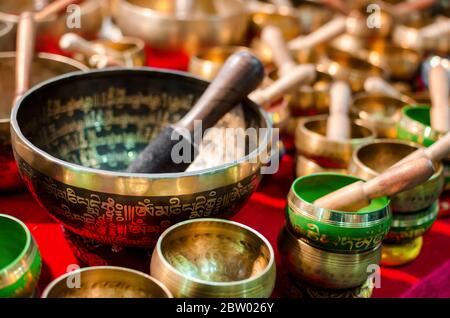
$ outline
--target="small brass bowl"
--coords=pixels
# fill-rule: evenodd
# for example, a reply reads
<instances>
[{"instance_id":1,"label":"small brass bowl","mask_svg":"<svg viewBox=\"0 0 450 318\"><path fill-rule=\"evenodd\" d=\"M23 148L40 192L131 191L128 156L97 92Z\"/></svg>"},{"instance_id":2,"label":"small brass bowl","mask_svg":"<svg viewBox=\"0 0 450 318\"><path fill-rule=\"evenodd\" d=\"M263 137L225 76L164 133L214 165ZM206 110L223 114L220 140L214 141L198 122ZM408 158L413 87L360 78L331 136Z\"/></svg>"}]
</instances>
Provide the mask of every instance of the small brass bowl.
<instances>
[{"instance_id":1,"label":"small brass bowl","mask_svg":"<svg viewBox=\"0 0 450 318\"><path fill-rule=\"evenodd\" d=\"M370 2L366 5L364 5L350 13L346 20L346 31L350 34L360 37L386 37L389 35L394 24L393 17L386 11L382 9L374 13L373 14L373 9L370 9ZM372 26L369 25L372 23Z\"/></svg>"},{"instance_id":2,"label":"small brass bowl","mask_svg":"<svg viewBox=\"0 0 450 318\"><path fill-rule=\"evenodd\" d=\"M10 133L10 112L13 105L15 90L14 78L15 74L15 52L0 52L0 76L4 79L9 79L0 81L0 90L2 94L0 101L0 192L10 190L15 190L23 187L13 155L11 146ZM35 58L32 65L31 74L31 86L35 85L50 78L63 74L80 70L88 70L86 66L74 60L58 55L43 53L39 53Z\"/></svg>"},{"instance_id":3,"label":"small brass bowl","mask_svg":"<svg viewBox=\"0 0 450 318\"><path fill-rule=\"evenodd\" d=\"M189 72L206 80L211 81L217 74L229 56L239 51L243 51L252 52L249 48L242 46L217 46L215 47L208 48L201 51L190 59L189 68Z\"/></svg>"},{"instance_id":4,"label":"small brass bowl","mask_svg":"<svg viewBox=\"0 0 450 318\"><path fill-rule=\"evenodd\" d=\"M191 108L207 87L209 83L180 72L160 71L145 68L137 69L107 69L61 76L31 89L12 110L12 141L16 159L23 179L29 189L46 209L69 230L79 235L106 245L152 247L161 233L170 225L187 219L210 216L228 218L238 212L246 202L261 180L262 159L268 153L271 136L271 125L264 111L250 100L243 100L242 105L246 126L256 129L259 135L259 142L248 149L245 156L234 161L210 168L179 173L159 174L132 174L123 172L149 142L167 125L177 121Z\"/></svg>"},{"instance_id":5,"label":"small brass bowl","mask_svg":"<svg viewBox=\"0 0 450 318\"><path fill-rule=\"evenodd\" d=\"M389 232L386 236L384 242L389 243L401 244L412 240L423 235L430 229L437 217L439 212L439 204L437 200L430 206L420 211L412 213L394 213L393 215L391 227Z\"/></svg>"},{"instance_id":6,"label":"small brass bowl","mask_svg":"<svg viewBox=\"0 0 450 318\"><path fill-rule=\"evenodd\" d=\"M12 23L4 21L0 21L0 51L11 51L15 49L14 45L15 41L15 37Z\"/></svg>"},{"instance_id":7,"label":"small brass bowl","mask_svg":"<svg viewBox=\"0 0 450 318\"><path fill-rule=\"evenodd\" d=\"M78 269L67 273L57 278L48 285L42 294L42 298L173 298L171 292L160 282L154 278L141 272L127 268L110 266L96 266Z\"/></svg>"},{"instance_id":8,"label":"small brass bowl","mask_svg":"<svg viewBox=\"0 0 450 318\"><path fill-rule=\"evenodd\" d=\"M325 172L329 172L345 174L347 173L347 169L339 169L325 168L319 165L313 161L301 155L297 155L296 158L296 176L299 177L309 175L315 173Z\"/></svg>"},{"instance_id":9,"label":"small brass bowl","mask_svg":"<svg viewBox=\"0 0 450 318\"><path fill-rule=\"evenodd\" d=\"M166 230L160 237L152 255L151 266L151 274L168 287L176 297L207 298L205 297L262 298L269 297L274 287L276 274L274 253L269 241L259 233L251 228L236 222L218 219L204 219L200 220L188 220L175 225Z\"/></svg>"},{"instance_id":10,"label":"small brass bowl","mask_svg":"<svg viewBox=\"0 0 450 318\"><path fill-rule=\"evenodd\" d=\"M288 201L286 209L286 225L293 235L306 241L311 245L322 249L340 253L357 253L373 249L380 243L388 232L391 221L391 216L388 198L384 197L372 200L370 205L356 212L338 211L315 207L313 203L316 199L361 179L351 176L332 173L318 173L301 177L295 180L288 195Z\"/></svg>"},{"instance_id":11,"label":"small brass bowl","mask_svg":"<svg viewBox=\"0 0 450 318\"><path fill-rule=\"evenodd\" d=\"M430 123L430 106L426 105L413 105L404 107L402 111L402 116L400 120L397 124L397 135L399 139L410 140L418 143L427 147L432 144L445 134L432 130ZM448 157L443 160L444 168L444 176L445 180L444 190L450 190L450 157Z\"/></svg>"},{"instance_id":12,"label":"small brass bowl","mask_svg":"<svg viewBox=\"0 0 450 318\"><path fill-rule=\"evenodd\" d=\"M390 138L395 139L397 135L396 124L401 119L401 109L408 104L398 99L389 96L361 93L354 97L351 112L361 119L365 126L372 126L377 132L377 137L384 138Z\"/></svg>"},{"instance_id":13,"label":"small brass bowl","mask_svg":"<svg viewBox=\"0 0 450 318\"><path fill-rule=\"evenodd\" d=\"M408 155L421 147L420 145L409 141L386 139L379 139L358 147L354 152L349 167L349 173L366 180L372 179ZM444 184L444 169L442 164L439 163L435 165L436 172L424 183L409 190L402 192L391 197L391 208L394 213L398 213L403 212L408 213L422 210L428 208L438 199Z\"/></svg>"},{"instance_id":14,"label":"small brass bowl","mask_svg":"<svg viewBox=\"0 0 450 318\"><path fill-rule=\"evenodd\" d=\"M335 79L347 81L352 89L353 92L358 92L364 90L364 83L367 78L371 76L375 76L386 77L387 75L386 71L379 67L368 62L363 59L341 50L329 47L327 50L325 55L319 62L318 66L320 70L331 75Z\"/></svg>"},{"instance_id":15,"label":"small brass bowl","mask_svg":"<svg viewBox=\"0 0 450 318\"><path fill-rule=\"evenodd\" d=\"M281 258L283 264L289 273L298 279L315 286L319 286L325 289L334 289L336 290L354 288L363 284L367 279L369 274L368 267L374 264L379 264L381 256L381 243L370 250L364 252L351 254L331 252L319 249L310 245L301 239L297 239L285 226L281 231L278 238L278 248Z\"/></svg>"},{"instance_id":16,"label":"small brass bowl","mask_svg":"<svg viewBox=\"0 0 450 318\"><path fill-rule=\"evenodd\" d=\"M146 64L145 43L141 39L129 37L123 37L117 41L101 39L100 40L96 40L93 42L114 50L120 54L113 54L111 57L121 62L123 66L130 67L136 67L145 66Z\"/></svg>"},{"instance_id":17,"label":"small brass bowl","mask_svg":"<svg viewBox=\"0 0 450 318\"><path fill-rule=\"evenodd\" d=\"M347 169L354 149L358 146L370 142L376 138L376 132L373 128L364 126L359 119L352 122L351 133L351 139L344 141L331 140L326 137L326 131L327 115L319 115L304 118L299 123L296 130L295 144L298 154L302 155L312 161L325 168L340 169Z\"/></svg>"},{"instance_id":18,"label":"small brass bowl","mask_svg":"<svg viewBox=\"0 0 450 318\"><path fill-rule=\"evenodd\" d=\"M418 237L407 243L397 244L388 244L384 243L382 247L381 266L392 267L404 265L413 261L419 256L422 248L423 242L423 237Z\"/></svg>"},{"instance_id":19,"label":"small brass bowl","mask_svg":"<svg viewBox=\"0 0 450 318\"><path fill-rule=\"evenodd\" d=\"M248 17L244 1L238 0L221 0L215 1L207 0L195 1L194 14L176 14L176 0L117 0L115 14L115 20L124 35L141 38L151 46L160 49L174 51L182 51L190 55L198 53L203 48L220 45L241 45L245 40L248 23Z\"/></svg>"},{"instance_id":20,"label":"small brass bowl","mask_svg":"<svg viewBox=\"0 0 450 318\"><path fill-rule=\"evenodd\" d=\"M5 298L18 297L16 298L30 297L34 294L37 283L39 279L41 268L41 257L37 246L30 232L24 223L14 217L0 213L0 298Z\"/></svg>"}]
</instances>

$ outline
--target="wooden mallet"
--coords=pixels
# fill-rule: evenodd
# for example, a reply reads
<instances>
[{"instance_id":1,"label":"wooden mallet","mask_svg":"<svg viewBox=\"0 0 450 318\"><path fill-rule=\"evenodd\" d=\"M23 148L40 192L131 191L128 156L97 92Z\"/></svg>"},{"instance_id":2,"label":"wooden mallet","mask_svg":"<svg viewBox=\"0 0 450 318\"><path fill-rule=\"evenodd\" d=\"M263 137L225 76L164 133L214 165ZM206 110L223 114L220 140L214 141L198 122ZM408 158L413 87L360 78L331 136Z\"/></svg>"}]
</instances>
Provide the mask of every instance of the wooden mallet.
<instances>
[{"instance_id":1,"label":"wooden mallet","mask_svg":"<svg viewBox=\"0 0 450 318\"><path fill-rule=\"evenodd\" d=\"M342 81L337 81L332 84L330 91L330 113L327 120L327 128L326 135L328 139L343 141L341 140L347 140L351 138L351 123L350 119L348 115L349 110L349 106L351 99L351 90L349 86L346 82Z\"/></svg>"}]
</instances>

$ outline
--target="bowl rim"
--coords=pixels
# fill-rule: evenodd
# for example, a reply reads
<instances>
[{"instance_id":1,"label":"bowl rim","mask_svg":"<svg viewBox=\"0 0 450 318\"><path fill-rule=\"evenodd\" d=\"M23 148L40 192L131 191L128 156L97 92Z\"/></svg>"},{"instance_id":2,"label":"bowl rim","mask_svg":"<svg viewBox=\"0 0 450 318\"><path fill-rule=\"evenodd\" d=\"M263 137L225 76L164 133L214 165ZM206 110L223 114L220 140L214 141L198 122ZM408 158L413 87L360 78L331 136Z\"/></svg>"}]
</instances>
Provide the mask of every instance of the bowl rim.
<instances>
[{"instance_id":1,"label":"bowl rim","mask_svg":"<svg viewBox=\"0 0 450 318\"><path fill-rule=\"evenodd\" d=\"M432 129L432 127L410 117L409 112L412 110L427 111L431 111L431 106L426 104L416 104L412 105L408 105L402 109L402 117L398 123L399 127L404 130L417 136L421 140L427 139L434 142L438 139L443 135L442 133ZM410 129L411 124L413 125L413 130Z\"/></svg>"},{"instance_id":2,"label":"bowl rim","mask_svg":"<svg viewBox=\"0 0 450 318\"><path fill-rule=\"evenodd\" d=\"M351 212L326 209L317 207L303 199L295 192L294 188L296 184L306 179L326 176L343 177L356 180L355 181L365 181L361 178L345 174L328 172L324 172L320 173L315 173L299 177L295 179L291 186L288 194L287 205L288 211L304 217L309 218L317 222L324 223L328 225L339 226L347 228L365 228L386 222L390 219L390 198L384 197L387 201L384 207L372 211L358 212ZM376 215L376 219L369 221L369 217ZM344 219L341 221L334 221L335 217Z\"/></svg>"},{"instance_id":3,"label":"bowl rim","mask_svg":"<svg viewBox=\"0 0 450 318\"><path fill-rule=\"evenodd\" d=\"M17 114L24 101L44 87L50 86L85 77L94 77L99 74L107 76L125 72L132 74L164 74L192 80L207 84L208 82L187 72L178 71L148 67L127 68L123 67L105 69L73 72L58 76L40 83L29 90L17 101L11 111L11 129L23 143L35 153L49 161L70 170L74 170L86 173L111 177L163 179L174 179L182 177L193 177L203 174L212 174L220 172L247 161L252 158L259 156L261 152L268 148L272 135L272 126L266 113L261 107L248 98L243 101L251 107L259 115L260 119L265 124L267 131L265 134L263 145L259 144L257 148L245 156L231 162L210 168L193 171L188 171L173 173L132 173L106 170L87 167L60 159L39 148L32 143L29 139L25 137L20 128L17 119Z\"/></svg>"},{"instance_id":4,"label":"bowl rim","mask_svg":"<svg viewBox=\"0 0 450 318\"><path fill-rule=\"evenodd\" d=\"M218 287L228 287L256 281L268 274L275 266L275 256L273 248L269 241L260 233L254 229L244 224L238 222L216 218L200 218L183 221L175 224L165 230L160 236L155 247L155 251L158 257L168 270L179 276L185 277L191 281L201 285L206 285ZM269 251L270 257L269 261L265 269L256 276L237 281L225 282L221 282L209 281L186 275L177 269L171 264L167 260L162 252L161 246L164 239L173 230L191 223L198 223L200 222L213 222L231 225L236 227L245 229L258 237L266 246Z\"/></svg>"},{"instance_id":5,"label":"bowl rim","mask_svg":"<svg viewBox=\"0 0 450 318\"><path fill-rule=\"evenodd\" d=\"M102 266L91 266L87 267L79 268L74 271L71 271L63 274L51 281L45 288L41 295L41 298L48 298L49 294L54 287L59 283L68 277L75 274L80 274L84 272L100 270L115 270L125 272L136 275L151 281L161 288L163 292L167 295L168 298L173 298L173 295L167 287L161 282L157 279L150 275L140 271L129 268L117 266L104 265Z\"/></svg>"},{"instance_id":6,"label":"bowl rim","mask_svg":"<svg viewBox=\"0 0 450 318\"><path fill-rule=\"evenodd\" d=\"M14 222L20 226L24 232L25 236L25 242L24 246L18 256L13 259L9 264L2 268L0 268L0 276L9 271L10 269L15 267L26 255L31 246L32 242L32 238L30 230L28 228L23 221L11 215L5 214L0 214L0 218L8 219ZM0 288L2 287L0 284Z\"/></svg>"}]
</instances>

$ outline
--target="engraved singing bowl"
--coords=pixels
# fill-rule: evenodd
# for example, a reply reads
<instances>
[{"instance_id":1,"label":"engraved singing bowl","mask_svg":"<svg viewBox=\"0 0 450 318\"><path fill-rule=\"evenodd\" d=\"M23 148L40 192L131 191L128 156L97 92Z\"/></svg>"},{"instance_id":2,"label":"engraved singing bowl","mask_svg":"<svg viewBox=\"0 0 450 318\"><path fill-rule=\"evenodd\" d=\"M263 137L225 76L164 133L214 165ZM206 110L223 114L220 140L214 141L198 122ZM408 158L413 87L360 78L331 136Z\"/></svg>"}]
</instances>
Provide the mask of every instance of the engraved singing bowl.
<instances>
[{"instance_id":1,"label":"engraved singing bowl","mask_svg":"<svg viewBox=\"0 0 450 318\"><path fill-rule=\"evenodd\" d=\"M372 179L408 155L421 147L420 145L410 141L405 141L394 139L378 139L357 148L354 152L348 169L349 173L366 180ZM442 163L435 164L435 172L426 182L411 189L397 194L391 197L391 207L392 211L397 213L402 212L408 213L422 210L432 205L438 198L443 188L444 182L444 169Z\"/></svg>"},{"instance_id":2,"label":"engraved singing bowl","mask_svg":"<svg viewBox=\"0 0 450 318\"><path fill-rule=\"evenodd\" d=\"M0 298L5 298L18 297L18 298L35 296L35 288L39 279L41 268L41 257L37 246L30 232L24 223L14 217L0 213Z\"/></svg>"},{"instance_id":3,"label":"engraved singing bowl","mask_svg":"<svg viewBox=\"0 0 450 318\"><path fill-rule=\"evenodd\" d=\"M358 92L364 90L364 81L371 76L387 77L387 71L365 60L344 51L330 47L326 51L326 55L320 59L318 67L324 72L329 74L334 78L338 80L344 80L348 82L353 92Z\"/></svg>"},{"instance_id":4,"label":"engraved singing bowl","mask_svg":"<svg viewBox=\"0 0 450 318\"><path fill-rule=\"evenodd\" d=\"M75 18L72 11L59 17L52 17L42 22L37 23L36 38L36 46L40 49L45 47L51 43L57 49L59 38L65 33L70 32L74 32L88 39L94 39L101 28L103 19L102 10L102 0L85 0L80 6L80 16ZM53 0L43 0L39 1L33 0L15 0L13 1L0 1L0 21L6 21L14 24L14 34L17 29L20 14L25 11L33 11L42 9L42 7L37 7L38 4L46 5ZM74 24L80 22L79 26Z\"/></svg>"},{"instance_id":5,"label":"engraved singing bowl","mask_svg":"<svg viewBox=\"0 0 450 318\"><path fill-rule=\"evenodd\" d=\"M193 55L203 48L220 45L241 45L245 40L248 24L248 18L244 1L238 0L220 0L216 1L206 0L194 1L194 13L188 15L176 12L176 0L118 0L116 4L115 20L124 35L139 37L153 47L165 50L182 51Z\"/></svg>"},{"instance_id":6,"label":"engraved singing bowl","mask_svg":"<svg viewBox=\"0 0 450 318\"><path fill-rule=\"evenodd\" d=\"M413 261L419 256L423 245L423 237L421 236L412 240L412 241L400 244L388 244L384 243L382 247L382 252L380 264L383 266L392 267L404 265Z\"/></svg>"},{"instance_id":7,"label":"engraved singing bowl","mask_svg":"<svg viewBox=\"0 0 450 318\"><path fill-rule=\"evenodd\" d=\"M380 138L389 138L393 139L397 138L396 123L400 120L402 108L408 104L396 98L383 95L361 93L354 97L352 106L351 107L351 112L362 121L364 125L373 127L377 132L377 136Z\"/></svg>"},{"instance_id":8,"label":"engraved singing bowl","mask_svg":"<svg viewBox=\"0 0 450 318\"><path fill-rule=\"evenodd\" d=\"M211 168L189 172L161 174L131 174L124 171L151 140L168 124L179 120L193 105L209 84L182 72L159 71L142 67L142 69L106 69L62 76L31 89L14 108L12 114L12 138L15 155L22 177L30 191L47 210L68 229L76 234L108 245L152 247L164 229L177 222L196 217L230 217L239 211L260 182L261 156L267 154L271 131L268 119L260 107L249 100L245 100L242 104L247 127L257 129L260 139L258 145L250 145L246 155L234 161Z\"/></svg>"},{"instance_id":9,"label":"engraved singing bowl","mask_svg":"<svg viewBox=\"0 0 450 318\"><path fill-rule=\"evenodd\" d=\"M389 201L387 197L383 197L372 200L369 205L356 212L341 211L319 208L313 205L316 199L362 179L351 176L334 173L317 173L301 177L295 180L289 192L286 209L286 221L287 227L293 235L306 241L311 245L326 250L341 253L358 253L372 249L380 243L388 232L391 221L391 215L389 207Z\"/></svg>"},{"instance_id":10,"label":"engraved singing bowl","mask_svg":"<svg viewBox=\"0 0 450 318\"><path fill-rule=\"evenodd\" d=\"M376 132L373 128L364 126L360 120L352 121L351 132L351 139L343 141L328 139L326 136L327 115L317 115L302 119L298 125L296 131L295 145L297 150L297 153L313 161L322 167L336 169L347 169L354 149L359 145L367 143L376 138Z\"/></svg>"},{"instance_id":11,"label":"engraved singing bowl","mask_svg":"<svg viewBox=\"0 0 450 318\"><path fill-rule=\"evenodd\" d=\"M0 21L0 51L11 51L15 49L15 36L12 23L4 21Z\"/></svg>"},{"instance_id":12,"label":"engraved singing bowl","mask_svg":"<svg viewBox=\"0 0 450 318\"><path fill-rule=\"evenodd\" d=\"M12 151L10 137L10 112L13 105L15 90L15 84L14 80L15 72L15 52L0 52L0 90L2 94L0 101L0 192L10 190L20 189L23 185L20 179L16 163L15 163ZM39 53L35 58L32 65L30 82L31 86L35 85L43 81L65 73L88 69L86 66L72 59L57 55L45 53Z\"/></svg>"},{"instance_id":13,"label":"engraved singing bowl","mask_svg":"<svg viewBox=\"0 0 450 318\"><path fill-rule=\"evenodd\" d=\"M108 266L96 266L78 269L67 273L57 278L48 285L42 294L42 298L173 298L172 293L160 282L156 279L148 275L138 271L122 267Z\"/></svg>"},{"instance_id":14,"label":"engraved singing bowl","mask_svg":"<svg viewBox=\"0 0 450 318\"><path fill-rule=\"evenodd\" d=\"M366 281L370 272L370 266L379 264L381 256L381 243L372 249L364 252L351 254L339 253L327 251L314 247L302 240L297 238L284 226L278 237L278 248L281 258L283 264L289 273L298 279L310 284L326 289L346 289L358 287Z\"/></svg>"},{"instance_id":15,"label":"engraved singing bowl","mask_svg":"<svg viewBox=\"0 0 450 318\"><path fill-rule=\"evenodd\" d=\"M204 298L268 298L274 289L276 272L274 252L268 240L258 232L249 227L239 223L220 219L199 219L189 220L172 226L161 235L153 252L151 263L151 275L165 284L175 297Z\"/></svg>"}]
</instances>

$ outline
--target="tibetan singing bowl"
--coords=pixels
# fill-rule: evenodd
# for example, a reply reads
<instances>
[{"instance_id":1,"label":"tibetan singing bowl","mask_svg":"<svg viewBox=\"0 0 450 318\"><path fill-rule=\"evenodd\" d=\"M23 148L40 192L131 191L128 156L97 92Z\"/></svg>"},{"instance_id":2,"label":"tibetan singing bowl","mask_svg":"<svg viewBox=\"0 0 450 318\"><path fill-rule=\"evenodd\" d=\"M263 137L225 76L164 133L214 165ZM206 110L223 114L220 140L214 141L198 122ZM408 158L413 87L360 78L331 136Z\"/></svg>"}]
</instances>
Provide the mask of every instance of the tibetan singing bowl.
<instances>
[{"instance_id":1,"label":"tibetan singing bowl","mask_svg":"<svg viewBox=\"0 0 450 318\"><path fill-rule=\"evenodd\" d=\"M74 18L73 13L68 13L57 18L56 17L37 23L36 40L36 44L39 49L42 44L42 49L51 42L56 48L60 37L65 33L70 32L74 32L85 38L90 39L95 38L101 27L103 19L102 10L102 0L85 0L80 6L80 17ZM44 6L53 1L51 0L19 0L15 1L0 1L0 21L6 21L14 24L14 31L16 31L20 14L25 11L39 11ZM75 25L79 22L79 26Z\"/></svg>"},{"instance_id":2,"label":"tibetan singing bowl","mask_svg":"<svg viewBox=\"0 0 450 318\"><path fill-rule=\"evenodd\" d=\"M386 236L384 242L398 244L408 242L415 238L422 236L430 229L437 217L439 212L439 205L437 200L432 205L420 211L406 214L404 213L394 213L393 215L391 227L389 232Z\"/></svg>"},{"instance_id":3,"label":"tibetan singing bowl","mask_svg":"<svg viewBox=\"0 0 450 318\"><path fill-rule=\"evenodd\" d=\"M374 287L372 283L373 279L370 277L365 281L363 285L353 288L341 290L324 289L317 286L313 286L297 279L291 275L287 274L283 279L283 293L286 297L291 298L362 298L370 298L373 292Z\"/></svg>"},{"instance_id":4,"label":"tibetan singing bowl","mask_svg":"<svg viewBox=\"0 0 450 318\"><path fill-rule=\"evenodd\" d=\"M388 198L382 197L371 201L370 205L356 212L328 210L314 206L314 201L323 196L361 179L351 176L333 173L318 173L298 178L294 181L288 195L288 201L286 209L286 218L287 226L293 235L306 241L310 244L322 249L342 253L350 253L370 250L379 245L388 232L391 221L391 216Z\"/></svg>"},{"instance_id":5,"label":"tibetan singing bowl","mask_svg":"<svg viewBox=\"0 0 450 318\"><path fill-rule=\"evenodd\" d=\"M326 289L345 289L354 288L363 285L369 275L370 266L379 264L381 256L381 244L367 251L352 254L331 252L320 249L310 245L301 239L296 238L285 226L281 231L278 238L278 249L281 256L282 263L290 274L296 278L307 283Z\"/></svg>"},{"instance_id":6,"label":"tibetan singing bowl","mask_svg":"<svg viewBox=\"0 0 450 318\"><path fill-rule=\"evenodd\" d=\"M425 146L428 147L444 135L444 134L432 129L430 123L430 106L426 105L422 105L418 106L414 105L410 106L404 107L402 111L402 116L400 120L397 124L397 135L399 139L410 140ZM444 175L445 181L444 190L450 190L450 158L446 158L443 162L444 166Z\"/></svg>"},{"instance_id":7,"label":"tibetan singing bowl","mask_svg":"<svg viewBox=\"0 0 450 318\"><path fill-rule=\"evenodd\" d=\"M0 80L0 90L2 94L0 101L0 191L13 190L17 189L23 186L19 176L16 163L15 163L12 151L10 137L10 112L13 105L15 90L14 76L15 76L15 52L0 52L0 78L8 80ZM38 53L33 62L31 70L32 75L30 81L31 86L35 85L41 82L59 75L80 70L87 70L88 68L81 63L65 57L57 55L45 53Z\"/></svg>"},{"instance_id":8,"label":"tibetan singing bowl","mask_svg":"<svg viewBox=\"0 0 450 318\"><path fill-rule=\"evenodd\" d=\"M88 267L69 272L57 278L48 285L42 294L42 298L173 298L171 292L160 282L154 278L141 272L122 267L106 266L97 266L93 267Z\"/></svg>"},{"instance_id":9,"label":"tibetan singing bowl","mask_svg":"<svg viewBox=\"0 0 450 318\"><path fill-rule=\"evenodd\" d=\"M195 75L210 81L216 76L220 69L227 59L229 57L233 54L239 51L245 51L249 52L252 51L248 48L243 46L215 46L217 47L208 48L201 51L190 59L189 68L189 72Z\"/></svg>"},{"instance_id":10,"label":"tibetan singing bowl","mask_svg":"<svg viewBox=\"0 0 450 318\"><path fill-rule=\"evenodd\" d=\"M354 152L348 169L350 174L354 175L366 180L372 179L408 155L421 147L421 146L413 142L391 139L379 139L358 147ZM406 212L404 213L419 211L428 208L438 199L444 184L444 169L442 163L436 163L435 168L436 172L424 183L409 190L402 192L391 197L391 208L394 213Z\"/></svg>"},{"instance_id":11,"label":"tibetan singing bowl","mask_svg":"<svg viewBox=\"0 0 450 318\"><path fill-rule=\"evenodd\" d=\"M172 226L161 235L153 252L151 263L151 275L158 279L170 289L175 297L206 298L212 297L217 298L264 298L270 296L275 284L275 262L273 249L268 241L261 234L247 226L235 222L218 219L200 219L198 220L189 220Z\"/></svg>"},{"instance_id":12,"label":"tibetan singing bowl","mask_svg":"<svg viewBox=\"0 0 450 318\"><path fill-rule=\"evenodd\" d=\"M24 223L14 217L0 213L0 298L22 297L30 297L34 295L36 285L39 279L41 268L41 259L39 251L35 242L30 232Z\"/></svg>"},{"instance_id":13,"label":"tibetan singing bowl","mask_svg":"<svg viewBox=\"0 0 450 318\"><path fill-rule=\"evenodd\" d=\"M250 146L245 157L211 168L189 172L162 174L131 174L124 171L151 140L167 125L177 121L191 108L209 84L184 73L143 69L108 69L62 76L30 90L12 111L12 140L16 158L22 177L29 189L46 209L68 229L76 234L107 245L153 247L163 230L177 222L196 217L230 217L240 210L260 181L261 157L267 153L271 133L269 121L262 109L248 99L242 103L246 126L257 129L260 138L259 144Z\"/></svg>"},{"instance_id":14,"label":"tibetan singing bowl","mask_svg":"<svg viewBox=\"0 0 450 318\"><path fill-rule=\"evenodd\" d=\"M327 114L303 118L299 123L296 130L296 135L295 142L297 153L313 161L322 167L336 169L347 169L354 149L360 145L365 144L375 139L376 133L373 128L364 126L359 119L352 122L351 133L351 139L343 141L328 139L326 135Z\"/></svg>"},{"instance_id":15,"label":"tibetan singing bowl","mask_svg":"<svg viewBox=\"0 0 450 318\"><path fill-rule=\"evenodd\" d=\"M347 173L347 169L339 169L325 168L319 165L313 161L301 155L297 155L299 156L296 156L296 176L299 177L308 175L313 173L326 172L331 172L345 174Z\"/></svg>"},{"instance_id":16,"label":"tibetan singing bowl","mask_svg":"<svg viewBox=\"0 0 450 318\"><path fill-rule=\"evenodd\" d=\"M13 24L9 22L3 21L0 20L0 51L11 51L15 49L14 42L15 44L15 36L13 30Z\"/></svg>"},{"instance_id":17,"label":"tibetan singing bowl","mask_svg":"<svg viewBox=\"0 0 450 318\"><path fill-rule=\"evenodd\" d=\"M146 62L145 47L145 43L141 39L129 37L122 37L120 40L116 41L102 39L93 41L93 43L99 44L105 47L113 50L113 52L117 52L119 54L112 54L111 57L120 62L123 66L130 67L136 67L145 66Z\"/></svg>"},{"instance_id":18,"label":"tibetan singing bowl","mask_svg":"<svg viewBox=\"0 0 450 318\"><path fill-rule=\"evenodd\" d=\"M175 0L117 0L115 13L115 19L118 26L125 35L140 38L147 42L150 46L165 50L183 51L191 55L195 54L203 48L220 45L241 45L245 39L248 22L246 8L243 0L202 0L194 2L193 14L177 11Z\"/></svg>"},{"instance_id":19,"label":"tibetan singing bowl","mask_svg":"<svg viewBox=\"0 0 450 318\"><path fill-rule=\"evenodd\" d=\"M361 6L358 10L355 10L349 14L346 20L346 30L349 34L360 37L387 37L390 33L394 23L393 18L388 12L382 9L374 13L372 8L370 10L370 2L367 3L369 4Z\"/></svg>"},{"instance_id":20,"label":"tibetan singing bowl","mask_svg":"<svg viewBox=\"0 0 450 318\"><path fill-rule=\"evenodd\" d=\"M389 267L398 266L404 265L413 261L418 257L421 251L423 243L423 237L420 236L416 238L409 242L400 244L390 244L384 243L382 247L381 265Z\"/></svg>"},{"instance_id":21,"label":"tibetan singing bowl","mask_svg":"<svg viewBox=\"0 0 450 318\"><path fill-rule=\"evenodd\" d=\"M352 113L359 117L363 124L371 127L377 131L377 136L381 138L396 138L397 134L396 127L396 123L400 120L402 108L407 105L405 102L395 98L383 95L375 95L362 93L354 97L351 109Z\"/></svg>"},{"instance_id":22,"label":"tibetan singing bowl","mask_svg":"<svg viewBox=\"0 0 450 318\"><path fill-rule=\"evenodd\" d=\"M364 90L364 81L371 76L375 76L386 77L387 75L386 71L379 67L365 60L344 51L329 47L326 52L326 55L320 59L318 67L324 72L330 74L334 79L347 81L350 85L353 92L358 92Z\"/></svg>"}]
</instances>

